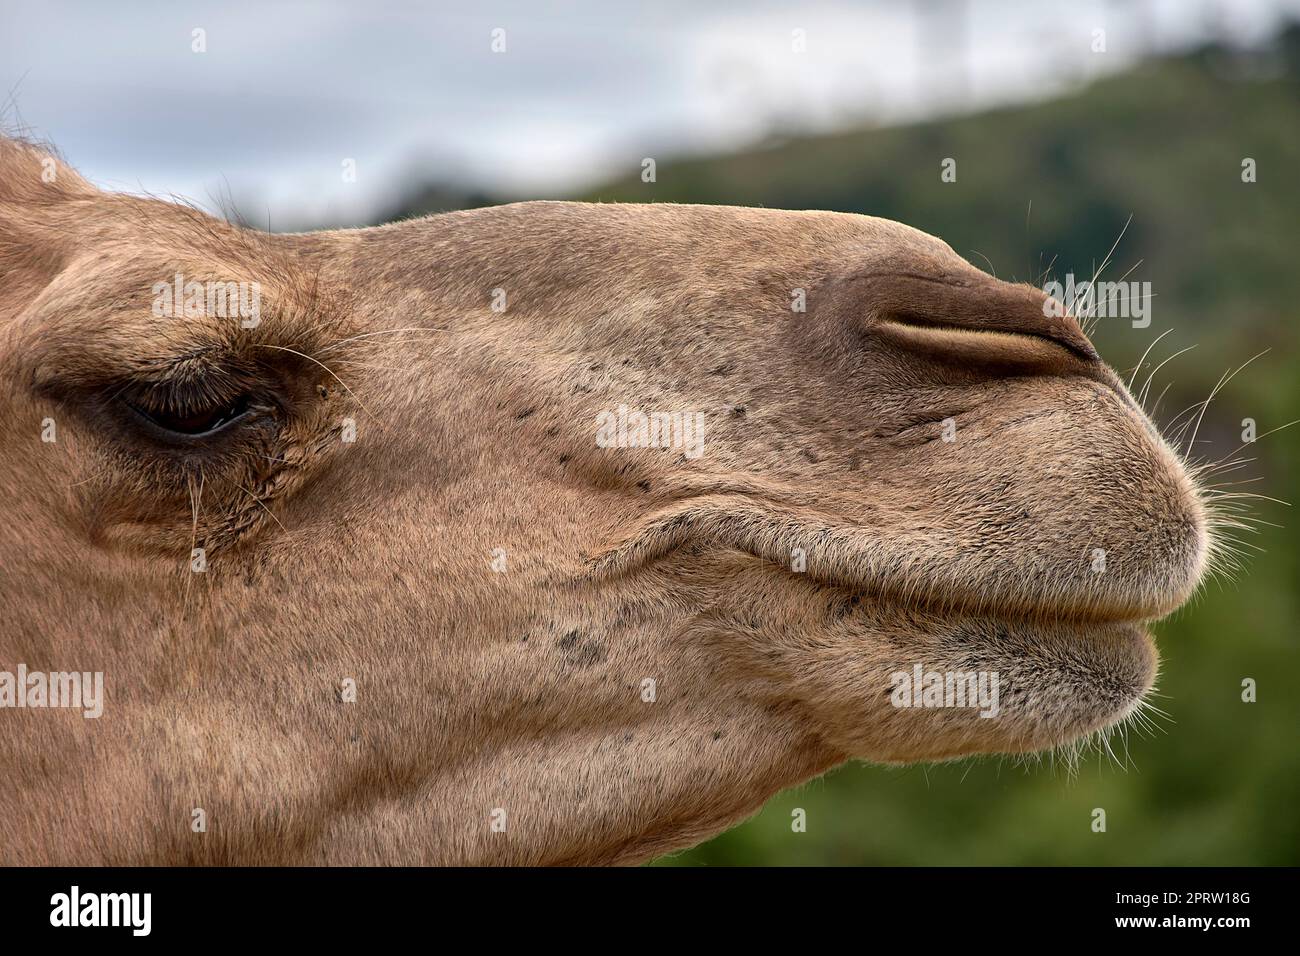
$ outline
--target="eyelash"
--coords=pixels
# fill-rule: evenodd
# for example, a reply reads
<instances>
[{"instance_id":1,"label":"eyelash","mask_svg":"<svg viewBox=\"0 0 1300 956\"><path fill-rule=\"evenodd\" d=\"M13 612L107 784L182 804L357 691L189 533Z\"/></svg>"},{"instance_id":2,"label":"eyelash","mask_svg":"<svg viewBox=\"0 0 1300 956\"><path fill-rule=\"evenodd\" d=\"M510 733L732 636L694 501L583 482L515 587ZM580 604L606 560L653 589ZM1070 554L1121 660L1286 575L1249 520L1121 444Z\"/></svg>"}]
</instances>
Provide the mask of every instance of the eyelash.
<instances>
[{"instance_id":1,"label":"eyelash","mask_svg":"<svg viewBox=\"0 0 1300 956\"><path fill-rule=\"evenodd\" d=\"M254 392L234 376L222 376L220 380L200 379L178 384L165 382L133 384L119 390L111 396L110 405L117 406L118 414L130 429L158 443L180 445L213 440L261 412L271 411L269 405L258 400Z\"/></svg>"},{"instance_id":2,"label":"eyelash","mask_svg":"<svg viewBox=\"0 0 1300 956\"><path fill-rule=\"evenodd\" d=\"M216 403L182 411L177 408L151 409L124 398L124 402L135 414L154 426L172 435L193 438L210 437L228 429L246 417L254 408L250 396L243 393L230 402Z\"/></svg>"}]
</instances>

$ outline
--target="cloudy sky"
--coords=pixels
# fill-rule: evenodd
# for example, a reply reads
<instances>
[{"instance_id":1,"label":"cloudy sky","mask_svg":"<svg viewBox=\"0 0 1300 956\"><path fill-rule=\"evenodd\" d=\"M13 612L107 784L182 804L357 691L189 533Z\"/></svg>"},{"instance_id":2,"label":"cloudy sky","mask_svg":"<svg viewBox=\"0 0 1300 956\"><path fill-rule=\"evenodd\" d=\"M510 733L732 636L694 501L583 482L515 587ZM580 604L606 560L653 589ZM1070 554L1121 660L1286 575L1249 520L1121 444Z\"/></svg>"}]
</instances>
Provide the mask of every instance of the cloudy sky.
<instances>
[{"instance_id":1,"label":"cloudy sky","mask_svg":"<svg viewBox=\"0 0 1300 956\"><path fill-rule=\"evenodd\" d=\"M523 198L553 196L602 178L639 171L642 158L741 146L777 132L825 130L851 123L887 123L1050 94L1123 67L1146 51L1179 49L1213 33L1244 44L1268 34L1287 16L1300 17L1300 0L1035 0L920 0L796 3L659 0L400 2L343 0L234 2L14 3L0 3L0 97L13 93L6 120L53 142L84 173L106 188L185 196L214 209L228 196L255 221L359 221L423 181L449 182ZM344 182L343 161L355 160L356 182ZM1095 30L1105 30L1105 52L1094 52ZM197 30L207 49L195 52Z\"/></svg>"}]
</instances>

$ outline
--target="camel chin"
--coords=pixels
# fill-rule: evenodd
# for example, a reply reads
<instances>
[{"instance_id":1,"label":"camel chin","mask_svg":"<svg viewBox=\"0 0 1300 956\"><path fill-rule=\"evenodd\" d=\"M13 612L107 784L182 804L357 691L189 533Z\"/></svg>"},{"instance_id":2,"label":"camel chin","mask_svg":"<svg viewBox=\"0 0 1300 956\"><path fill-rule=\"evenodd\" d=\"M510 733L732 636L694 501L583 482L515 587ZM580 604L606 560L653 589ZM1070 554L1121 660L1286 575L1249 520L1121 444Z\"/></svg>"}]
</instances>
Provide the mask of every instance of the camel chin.
<instances>
[{"instance_id":1,"label":"camel chin","mask_svg":"<svg viewBox=\"0 0 1300 956\"><path fill-rule=\"evenodd\" d=\"M945 685L941 709L930 710L924 705L901 709L902 719L892 722L888 736L870 734L865 745L845 738L846 749L861 758L889 763L945 760L972 755L1033 753L1069 745L1127 721L1142 706L1156 679L1160 656L1147 628L1137 623L1019 622L965 616L936 620L933 630L917 632L917 644L934 644L917 678L918 663L898 662L896 673L906 673L912 682L913 699L926 693L925 678L931 674L998 675L997 694L970 694L972 707L952 706L952 697Z\"/></svg>"}]
</instances>

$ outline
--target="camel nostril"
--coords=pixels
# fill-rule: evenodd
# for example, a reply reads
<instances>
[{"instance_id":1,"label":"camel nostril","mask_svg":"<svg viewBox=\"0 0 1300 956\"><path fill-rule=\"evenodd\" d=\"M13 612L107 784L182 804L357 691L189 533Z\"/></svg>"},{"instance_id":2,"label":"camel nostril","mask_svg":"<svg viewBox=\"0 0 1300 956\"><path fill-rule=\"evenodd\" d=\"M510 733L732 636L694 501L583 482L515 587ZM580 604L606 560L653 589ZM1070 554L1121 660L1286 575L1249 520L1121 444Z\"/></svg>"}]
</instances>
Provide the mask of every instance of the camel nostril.
<instances>
[{"instance_id":1,"label":"camel nostril","mask_svg":"<svg viewBox=\"0 0 1300 956\"><path fill-rule=\"evenodd\" d=\"M958 322L945 321L940 317L928 315L922 316L904 313L887 316L881 320L885 323L932 333L937 341L946 336L951 345L978 343L989 344L999 336L1039 341L1064 350L1089 363L1100 363L1100 356L1081 330L1073 332L1068 325L1063 325L1059 330L1050 328L1027 328L1022 325L995 321L985 321L977 325Z\"/></svg>"},{"instance_id":2,"label":"camel nostril","mask_svg":"<svg viewBox=\"0 0 1300 956\"><path fill-rule=\"evenodd\" d=\"M877 325L911 328L918 331L933 330L934 345L942 347L947 332L953 347L978 341L973 333L999 333L1019 339L1034 339L1050 343L1089 365L1101 364L1099 355L1076 319L1040 289L1029 285L1004 282L972 268L933 274L910 272L872 273L855 277L856 293L869 303ZM992 345L997 336L986 336L983 345Z\"/></svg>"}]
</instances>

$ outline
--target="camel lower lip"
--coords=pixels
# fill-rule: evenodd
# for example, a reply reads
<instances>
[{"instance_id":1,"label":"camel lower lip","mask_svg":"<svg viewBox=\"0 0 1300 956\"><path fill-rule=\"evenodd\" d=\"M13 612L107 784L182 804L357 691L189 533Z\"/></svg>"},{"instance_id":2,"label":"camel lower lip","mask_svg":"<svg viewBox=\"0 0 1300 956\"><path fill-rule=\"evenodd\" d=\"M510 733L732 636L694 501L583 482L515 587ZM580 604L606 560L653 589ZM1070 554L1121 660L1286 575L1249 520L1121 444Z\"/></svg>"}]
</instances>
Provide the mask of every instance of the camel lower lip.
<instances>
[{"instance_id":1,"label":"camel lower lip","mask_svg":"<svg viewBox=\"0 0 1300 956\"><path fill-rule=\"evenodd\" d=\"M985 616L925 615L911 622L905 646L892 646L881 678L892 691L907 674L915 685L918 665L926 691L954 679L980 691L962 707L943 697L936 699L937 710L924 708L898 711L894 702L890 718L898 722L899 759L916 740L929 738L927 758L944 759L976 753L1027 753L1067 744L1128 719L1141 705L1155 681L1160 656L1149 632L1140 623L1085 623L1066 621L1008 621ZM966 733L957 740L933 730L960 725ZM864 621L864 639L876 640L877 632ZM983 692L993 689L992 700Z\"/></svg>"}]
</instances>

